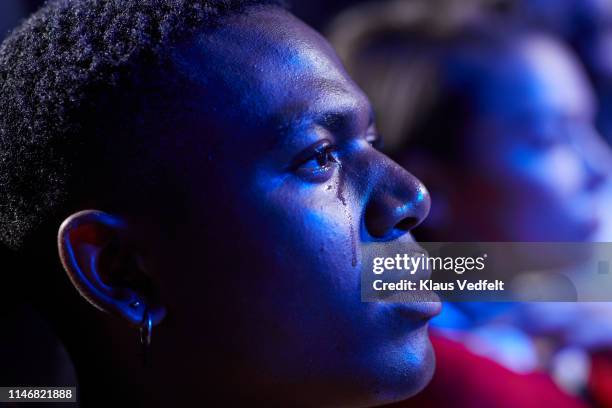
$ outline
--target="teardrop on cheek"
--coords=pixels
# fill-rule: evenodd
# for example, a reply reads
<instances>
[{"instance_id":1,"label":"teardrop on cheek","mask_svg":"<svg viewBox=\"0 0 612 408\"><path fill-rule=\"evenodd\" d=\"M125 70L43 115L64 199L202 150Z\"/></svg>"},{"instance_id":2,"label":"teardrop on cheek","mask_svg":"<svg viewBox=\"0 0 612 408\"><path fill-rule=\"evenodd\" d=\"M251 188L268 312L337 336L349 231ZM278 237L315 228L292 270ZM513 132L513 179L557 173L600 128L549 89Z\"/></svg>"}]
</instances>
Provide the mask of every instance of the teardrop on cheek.
<instances>
[{"instance_id":1,"label":"teardrop on cheek","mask_svg":"<svg viewBox=\"0 0 612 408\"><path fill-rule=\"evenodd\" d=\"M351 251L351 264L354 268L357 264L357 258L356 237L355 230L353 224L353 218L349 207L347 204L346 198L344 194L346 181L345 171L343 169L340 165L338 173L338 181L336 186L337 190L337 197L343 206L347 220L349 228L350 241Z\"/></svg>"}]
</instances>

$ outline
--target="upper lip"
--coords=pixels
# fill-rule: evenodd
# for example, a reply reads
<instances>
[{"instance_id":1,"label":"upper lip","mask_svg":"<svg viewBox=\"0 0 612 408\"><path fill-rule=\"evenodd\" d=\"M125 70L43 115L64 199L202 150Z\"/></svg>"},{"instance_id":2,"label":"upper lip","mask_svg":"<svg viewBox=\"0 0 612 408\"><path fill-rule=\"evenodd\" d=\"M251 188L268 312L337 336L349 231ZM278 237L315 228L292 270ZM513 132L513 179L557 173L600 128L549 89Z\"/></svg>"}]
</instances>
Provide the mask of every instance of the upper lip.
<instances>
[{"instance_id":1,"label":"upper lip","mask_svg":"<svg viewBox=\"0 0 612 408\"><path fill-rule=\"evenodd\" d=\"M442 304L439 299L438 295L433 292L431 292L433 296L437 300L422 301L418 300L413 302L407 303L396 304L396 310L402 315L416 321L423 321L425 322L440 314L442 308Z\"/></svg>"}]
</instances>

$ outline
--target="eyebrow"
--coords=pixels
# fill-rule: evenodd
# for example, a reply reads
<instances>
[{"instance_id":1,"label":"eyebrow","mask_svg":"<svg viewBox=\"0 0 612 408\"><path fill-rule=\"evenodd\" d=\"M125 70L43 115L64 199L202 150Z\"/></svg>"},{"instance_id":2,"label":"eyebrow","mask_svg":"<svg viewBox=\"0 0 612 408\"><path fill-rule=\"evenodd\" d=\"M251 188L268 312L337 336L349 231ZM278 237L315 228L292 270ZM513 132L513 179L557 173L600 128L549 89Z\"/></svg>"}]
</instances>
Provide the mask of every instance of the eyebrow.
<instances>
[{"instance_id":1,"label":"eyebrow","mask_svg":"<svg viewBox=\"0 0 612 408\"><path fill-rule=\"evenodd\" d=\"M358 122L360 113L353 107L347 107L343 109L338 109L322 113L319 117L314 120L315 123L327 129L333 133L340 133L350 128L352 123ZM369 111L368 116L367 128L371 127L374 123L374 113L372 108L371 106L367 107Z\"/></svg>"},{"instance_id":2,"label":"eyebrow","mask_svg":"<svg viewBox=\"0 0 612 408\"><path fill-rule=\"evenodd\" d=\"M320 126L330 131L330 133L337 134L346 133L348 129L355 128L352 124L359 121L360 111L354 104L344 104L346 105L337 106L312 117L307 117L308 107L304 106L282 109L283 114L277 115L270 120L277 125L273 127L279 131L272 139L269 145L270 151L287 141L287 136L293 133L298 133L314 126ZM367 128L371 127L374 123L375 117L372 107L367 101L368 109L368 117Z\"/></svg>"}]
</instances>

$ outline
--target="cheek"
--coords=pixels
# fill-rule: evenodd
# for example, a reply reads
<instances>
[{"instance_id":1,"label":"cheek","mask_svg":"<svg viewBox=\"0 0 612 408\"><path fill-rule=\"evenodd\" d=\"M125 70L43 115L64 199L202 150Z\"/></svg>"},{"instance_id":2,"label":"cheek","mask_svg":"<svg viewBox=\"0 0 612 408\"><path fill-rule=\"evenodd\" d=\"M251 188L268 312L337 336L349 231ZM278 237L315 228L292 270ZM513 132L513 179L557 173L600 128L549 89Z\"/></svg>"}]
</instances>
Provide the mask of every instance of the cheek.
<instances>
[{"instance_id":1,"label":"cheek","mask_svg":"<svg viewBox=\"0 0 612 408\"><path fill-rule=\"evenodd\" d=\"M480 177L484 175L484 184L490 193L485 200L493 212L489 215L495 223L496 228L503 228L499 233L504 239L521 240L546 240L555 238L571 225L584 199L584 175L581 163L573 152L563 146L546 150L539 150L524 146L504 146L496 149L492 147L475 162L481 164L475 170Z\"/></svg>"},{"instance_id":2,"label":"cheek","mask_svg":"<svg viewBox=\"0 0 612 408\"><path fill-rule=\"evenodd\" d=\"M568 239L574 236L578 224L584 216L584 212L588 205L590 199L585 188L586 184L586 176L583 164L580 158L571 148L564 146L557 146L543 152L533 151L520 155L524 160L515 161L514 171L513 190L519 199L515 198L517 204L514 208L517 221L513 228L518 228L520 232L516 234L522 239L529 240L557 240Z\"/></svg>"},{"instance_id":3,"label":"cheek","mask_svg":"<svg viewBox=\"0 0 612 408\"><path fill-rule=\"evenodd\" d=\"M314 285L322 283L332 284L336 281L352 280L357 270L356 260L359 254L357 231L358 210L346 196L346 192L338 191L338 183L333 179L325 183L294 186L287 185L269 194L264 207L260 209L263 213L260 219L265 223L262 227L279 248L274 260L280 269L293 269L293 277L308 276L308 280Z\"/></svg>"},{"instance_id":4,"label":"cheek","mask_svg":"<svg viewBox=\"0 0 612 408\"><path fill-rule=\"evenodd\" d=\"M337 346L349 344L358 334L368 317L364 312L360 297L360 267L351 261L360 255L356 224L358 209L353 205L347 192L342 197L346 205L338 198L337 185L334 180L320 184L307 183L303 185L291 180L260 196L266 199L251 206L251 224L257 233L252 253L253 277L247 277L250 292L244 294L249 300L252 319L247 324L259 332L271 334L263 344L253 345L256 349L253 355L262 356L264 365L271 371L281 370L286 361L292 359L297 365L302 364L302 358L315 366L323 367L337 355ZM299 349L300 356L294 354Z\"/></svg>"},{"instance_id":5,"label":"cheek","mask_svg":"<svg viewBox=\"0 0 612 408\"><path fill-rule=\"evenodd\" d=\"M517 147L509 149L496 155L497 160L491 160L486 172L498 186L506 191L512 203L528 202L538 207L542 206L559 205L563 202L571 201L581 194L585 181L584 169L579 158L571 149L562 146L544 150L522 147Z\"/></svg>"},{"instance_id":6,"label":"cheek","mask_svg":"<svg viewBox=\"0 0 612 408\"><path fill-rule=\"evenodd\" d=\"M580 193L585 180L585 176L581 162L574 152L567 148L562 147L558 147L544 153L538 153L534 154L533 160L528 161L517 173L526 181L561 198L569 198L574 195Z\"/></svg>"}]
</instances>

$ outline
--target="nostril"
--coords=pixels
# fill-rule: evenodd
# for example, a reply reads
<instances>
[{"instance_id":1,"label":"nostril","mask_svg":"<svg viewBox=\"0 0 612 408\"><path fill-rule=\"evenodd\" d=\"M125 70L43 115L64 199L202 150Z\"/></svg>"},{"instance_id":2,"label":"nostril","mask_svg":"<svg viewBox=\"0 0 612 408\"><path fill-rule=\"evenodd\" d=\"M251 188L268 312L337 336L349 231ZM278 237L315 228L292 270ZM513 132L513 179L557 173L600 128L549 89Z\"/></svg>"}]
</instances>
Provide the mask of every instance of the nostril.
<instances>
[{"instance_id":1,"label":"nostril","mask_svg":"<svg viewBox=\"0 0 612 408\"><path fill-rule=\"evenodd\" d=\"M429 211L430 203L429 195L426 189L418 183L417 187L413 186L400 194L394 192L395 188L391 191L387 190L379 190L375 192L366 206L364 216L364 225L370 236L376 239L389 240L395 239L413 229L423 221Z\"/></svg>"},{"instance_id":2,"label":"nostril","mask_svg":"<svg viewBox=\"0 0 612 408\"><path fill-rule=\"evenodd\" d=\"M404 218L394 226L395 229L404 232L408 232L419 224L420 220L416 217L407 217L405 218Z\"/></svg>"},{"instance_id":3,"label":"nostril","mask_svg":"<svg viewBox=\"0 0 612 408\"><path fill-rule=\"evenodd\" d=\"M403 234L408 232L419 224L423 220L417 214L409 215L404 213L402 217L396 209L406 207L399 207L390 203L383 204L380 202L372 204L366 211L365 218L365 225L370 235L376 238L381 239L396 237L398 233Z\"/></svg>"}]
</instances>

